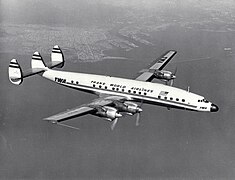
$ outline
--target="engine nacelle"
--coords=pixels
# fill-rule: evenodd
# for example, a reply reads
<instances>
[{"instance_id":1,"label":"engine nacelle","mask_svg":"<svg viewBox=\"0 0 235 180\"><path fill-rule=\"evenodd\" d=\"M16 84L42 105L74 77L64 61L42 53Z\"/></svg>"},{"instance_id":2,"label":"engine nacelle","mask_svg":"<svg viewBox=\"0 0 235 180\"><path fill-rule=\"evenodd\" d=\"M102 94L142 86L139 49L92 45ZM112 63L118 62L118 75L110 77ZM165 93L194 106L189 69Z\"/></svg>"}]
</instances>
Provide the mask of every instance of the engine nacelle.
<instances>
[{"instance_id":1,"label":"engine nacelle","mask_svg":"<svg viewBox=\"0 0 235 180\"><path fill-rule=\"evenodd\" d=\"M97 111L95 115L100 116L98 117L103 117L111 120L111 121L117 118L123 117L122 116L118 111L118 110L112 107L106 106L102 106L104 107L97 108Z\"/></svg>"},{"instance_id":2,"label":"engine nacelle","mask_svg":"<svg viewBox=\"0 0 235 180\"><path fill-rule=\"evenodd\" d=\"M119 102L115 102L115 106L118 110L122 112L126 112L132 114L132 115L137 113L142 112L142 109L136 104L132 102L127 101L123 103Z\"/></svg>"},{"instance_id":3,"label":"engine nacelle","mask_svg":"<svg viewBox=\"0 0 235 180\"><path fill-rule=\"evenodd\" d=\"M154 74L157 79L159 79L167 81L171 80L176 78L176 75L169 71L166 71L162 70L160 71L155 71Z\"/></svg>"}]
</instances>

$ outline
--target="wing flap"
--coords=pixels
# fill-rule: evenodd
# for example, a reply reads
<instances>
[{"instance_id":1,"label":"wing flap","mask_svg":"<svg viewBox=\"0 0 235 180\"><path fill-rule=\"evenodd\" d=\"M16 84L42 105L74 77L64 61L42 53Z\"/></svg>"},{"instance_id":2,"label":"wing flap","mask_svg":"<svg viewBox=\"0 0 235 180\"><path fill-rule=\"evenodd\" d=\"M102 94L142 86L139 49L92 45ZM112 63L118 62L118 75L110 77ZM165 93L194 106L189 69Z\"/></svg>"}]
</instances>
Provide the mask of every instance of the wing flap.
<instances>
[{"instance_id":1,"label":"wing flap","mask_svg":"<svg viewBox=\"0 0 235 180\"><path fill-rule=\"evenodd\" d=\"M143 73L136 78L136 80L150 82L153 78L154 73L150 72L145 72Z\"/></svg>"}]
</instances>

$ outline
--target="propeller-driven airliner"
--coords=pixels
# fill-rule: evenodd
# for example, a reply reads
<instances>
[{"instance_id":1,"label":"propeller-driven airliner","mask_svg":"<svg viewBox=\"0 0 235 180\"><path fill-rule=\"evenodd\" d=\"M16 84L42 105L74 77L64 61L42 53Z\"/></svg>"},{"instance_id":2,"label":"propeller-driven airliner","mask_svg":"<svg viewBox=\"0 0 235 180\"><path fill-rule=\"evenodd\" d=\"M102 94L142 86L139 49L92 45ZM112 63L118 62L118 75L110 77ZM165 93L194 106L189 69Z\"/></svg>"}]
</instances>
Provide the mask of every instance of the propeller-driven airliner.
<instances>
[{"instance_id":1,"label":"propeller-driven airliner","mask_svg":"<svg viewBox=\"0 0 235 180\"><path fill-rule=\"evenodd\" d=\"M140 114L143 110L141 105L144 103L155 105L163 106L169 109L172 108L187 110L201 112L216 112L219 110L218 106L207 100L202 96L179 88L173 87L173 81L176 77L176 70L173 74L172 72L163 70L169 61L174 57L177 52L174 50L169 50L151 63L147 69L141 70L135 79L128 79L103 75L69 72L54 70L53 67L62 68L64 65L64 56L60 47L57 45L53 47L51 54L51 60L49 63L45 63L39 52L35 52L32 57L31 64L31 69L24 71L23 72L16 58L11 60L9 66L9 78L10 82L16 85L22 84L24 78L37 74L56 83L66 87L97 95L98 97L91 102L65 111L43 119L49 122L62 125L64 121L70 120L70 119L89 114L100 117L112 122L111 127L113 130L119 119L126 114L131 116L136 114L136 125L139 125ZM154 79L159 79L166 82L170 82L170 84L154 83L151 81Z\"/></svg>"}]
</instances>

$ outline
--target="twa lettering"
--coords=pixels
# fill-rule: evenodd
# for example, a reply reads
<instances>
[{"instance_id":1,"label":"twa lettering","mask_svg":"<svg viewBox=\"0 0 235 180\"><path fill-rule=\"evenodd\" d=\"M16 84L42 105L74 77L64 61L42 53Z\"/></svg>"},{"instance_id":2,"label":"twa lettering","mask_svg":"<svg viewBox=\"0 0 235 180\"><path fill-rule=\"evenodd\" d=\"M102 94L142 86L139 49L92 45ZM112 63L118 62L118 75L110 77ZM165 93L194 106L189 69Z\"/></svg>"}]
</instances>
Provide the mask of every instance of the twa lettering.
<instances>
[{"instance_id":1,"label":"twa lettering","mask_svg":"<svg viewBox=\"0 0 235 180\"><path fill-rule=\"evenodd\" d=\"M66 83L66 79L60 78L55 77L55 82L62 83Z\"/></svg>"}]
</instances>

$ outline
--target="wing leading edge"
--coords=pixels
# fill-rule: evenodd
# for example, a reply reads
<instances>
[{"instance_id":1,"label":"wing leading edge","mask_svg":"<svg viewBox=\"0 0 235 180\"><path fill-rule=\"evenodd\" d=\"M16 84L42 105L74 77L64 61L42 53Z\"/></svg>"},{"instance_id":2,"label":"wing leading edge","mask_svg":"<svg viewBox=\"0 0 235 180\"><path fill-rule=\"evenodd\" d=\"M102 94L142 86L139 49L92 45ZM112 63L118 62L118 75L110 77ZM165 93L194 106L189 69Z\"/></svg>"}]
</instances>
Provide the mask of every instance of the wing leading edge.
<instances>
[{"instance_id":1,"label":"wing leading edge","mask_svg":"<svg viewBox=\"0 0 235 180\"><path fill-rule=\"evenodd\" d=\"M152 62L147 68L148 69L144 69L139 72L141 73L136 79L136 80L143 81L147 81L149 82L153 80L154 76L154 72L157 70L162 70L167 64L175 55L178 52L174 50L170 50L168 51Z\"/></svg>"}]
</instances>

